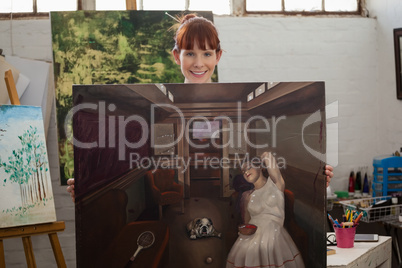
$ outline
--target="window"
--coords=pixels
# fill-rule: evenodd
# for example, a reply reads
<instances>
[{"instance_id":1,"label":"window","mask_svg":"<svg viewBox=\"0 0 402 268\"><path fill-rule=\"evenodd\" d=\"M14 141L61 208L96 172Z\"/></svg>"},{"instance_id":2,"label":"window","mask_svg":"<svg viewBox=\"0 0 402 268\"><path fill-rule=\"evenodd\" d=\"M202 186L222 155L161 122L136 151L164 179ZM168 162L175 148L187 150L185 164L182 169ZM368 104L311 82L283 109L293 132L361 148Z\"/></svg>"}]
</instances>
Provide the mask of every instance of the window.
<instances>
[{"instance_id":1,"label":"window","mask_svg":"<svg viewBox=\"0 0 402 268\"><path fill-rule=\"evenodd\" d=\"M10 0L6 1L3 1L2 5L0 5L0 12L33 12L33 7L32 0L16 0L14 1Z\"/></svg>"},{"instance_id":2,"label":"window","mask_svg":"<svg viewBox=\"0 0 402 268\"><path fill-rule=\"evenodd\" d=\"M309 13L313 14L318 13L359 13L359 8L361 0L302 0L304 1L296 0L243 0L246 1L246 12L253 13Z\"/></svg>"},{"instance_id":3,"label":"window","mask_svg":"<svg viewBox=\"0 0 402 268\"><path fill-rule=\"evenodd\" d=\"M205 11L212 10L213 13L217 15L228 15L231 13L230 10L231 6L230 5L230 0L201 0L193 1L195 0L190 0L189 6L189 10L194 10Z\"/></svg>"},{"instance_id":4,"label":"window","mask_svg":"<svg viewBox=\"0 0 402 268\"><path fill-rule=\"evenodd\" d=\"M65 0L61 1L47 0L36 0L37 4L37 11L40 12L60 11L72 11L77 10L77 1L75 0Z\"/></svg>"},{"instance_id":5,"label":"window","mask_svg":"<svg viewBox=\"0 0 402 268\"><path fill-rule=\"evenodd\" d=\"M240 15L248 13L268 13L291 14L324 14L343 13L359 14L361 8L362 0L265 0L136 0L137 10L184 10L201 11L210 10L217 15L227 15L231 14L231 9L236 10L240 8L244 11L235 15ZM0 11L0 17L13 16L47 16L49 11L70 11L85 8L96 8L96 10L126 10L126 0L61 0L1 0ZM235 7L230 7L232 3Z\"/></svg>"},{"instance_id":6,"label":"window","mask_svg":"<svg viewBox=\"0 0 402 268\"><path fill-rule=\"evenodd\" d=\"M77 0L65 0L61 1L47 0L2 0L0 7L0 13L23 13L21 12L28 13L49 12L50 10L55 11L68 11L77 10Z\"/></svg>"},{"instance_id":7,"label":"window","mask_svg":"<svg viewBox=\"0 0 402 268\"><path fill-rule=\"evenodd\" d=\"M140 10L187 10L198 11L211 11L215 14L220 15L226 14L226 15L230 14L230 0L137 0L137 9ZM126 10L126 0L116 0L112 1L108 0L96 0L96 10Z\"/></svg>"}]
</instances>

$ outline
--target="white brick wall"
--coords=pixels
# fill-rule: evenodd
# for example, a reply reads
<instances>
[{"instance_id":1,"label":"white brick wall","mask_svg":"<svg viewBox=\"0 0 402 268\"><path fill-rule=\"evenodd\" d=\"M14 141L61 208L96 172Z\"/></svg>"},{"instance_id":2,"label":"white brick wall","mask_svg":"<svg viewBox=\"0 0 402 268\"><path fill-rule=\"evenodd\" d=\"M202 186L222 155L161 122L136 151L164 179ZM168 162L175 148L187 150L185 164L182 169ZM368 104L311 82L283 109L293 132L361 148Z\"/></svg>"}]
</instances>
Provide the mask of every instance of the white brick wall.
<instances>
[{"instance_id":1,"label":"white brick wall","mask_svg":"<svg viewBox=\"0 0 402 268\"><path fill-rule=\"evenodd\" d=\"M381 108L381 112L377 118L379 133L379 138L373 146L376 146L378 151L382 153L397 150L402 147L402 126L401 122L402 110L402 100L396 100L396 89L395 66L393 32L393 28L402 28L402 2L397 0L390 0L378 1L372 0L368 2L368 8L370 12L370 16L377 18L376 30L378 45L377 61L378 77L378 82L377 89L380 95L378 99L378 104Z\"/></svg>"},{"instance_id":2,"label":"white brick wall","mask_svg":"<svg viewBox=\"0 0 402 268\"><path fill-rule=\"evenodd\" d=\"M339 131L339 164L335 169L335 177L331 183L332 190L346 190L349 172L363 166L369 166L369 172L372 172L371 164L373 156L390 153L401 147L402 123L401 125L402 102L396 100L392 29L402 26L400 15L402 7L398 0L380 1L368 0L371 18L376 15L377 19L369 18L260 17L215 17L215 22L219 31L224 53L218 67L220 82L291 81L326 81L326 104L338 102L339 117L328 120L327 124L338 123ZM50 24L48 19L17 21L0 21L0 48L4 49L5 54L50 61L52 58ZM75 267L74 206L65 190L59 183L55 127L53 114L48 139L48 147L58 220L66 221L66 230L58 235L69 267ZM47 236L40 236L33 239L36 260L39 267L56 267ZM5 240L6 260L10 267L26 267L22 244L19 239Z\"/></svg>"},{"instance_id":3,"label":"white brick wall","mask_svg":"<svg viewBox=\"0 0 402 268\"><path fill-rule=\"evenodd\" d=\"M0 21L0 46L4 51L4 55L12 55L13 52L15 56L48 61L52 61L51 36L50 19L37 19L35 20L24 20Z\"/></svg>"}]
</instances>

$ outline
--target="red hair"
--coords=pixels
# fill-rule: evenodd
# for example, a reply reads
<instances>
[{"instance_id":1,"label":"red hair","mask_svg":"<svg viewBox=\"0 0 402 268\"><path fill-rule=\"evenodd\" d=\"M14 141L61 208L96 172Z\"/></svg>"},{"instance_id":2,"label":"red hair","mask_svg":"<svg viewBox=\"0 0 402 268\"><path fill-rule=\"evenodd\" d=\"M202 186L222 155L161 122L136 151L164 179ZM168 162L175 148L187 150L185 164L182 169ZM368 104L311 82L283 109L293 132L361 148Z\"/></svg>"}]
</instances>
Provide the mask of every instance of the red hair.
<instances>
[{"instance_id":1,"label":"red hair","mask_svg":"<svg viewBox=\"0 0 402 268\"><path fill-rule=\"evenodd\" d=\"M190 50L194 48L195 42L202 50L206 50L206 44L208 44L210 48L215 49L217 52L221 50L220 45L220 41L218 37L218 33L213 23L209 20L203 17L196 16L195 14L188 14L179 19L180 25L178 29L174 38L175 41L175 45L173 49L179 52L182 49Z\"/></svg>"}]
</instances>

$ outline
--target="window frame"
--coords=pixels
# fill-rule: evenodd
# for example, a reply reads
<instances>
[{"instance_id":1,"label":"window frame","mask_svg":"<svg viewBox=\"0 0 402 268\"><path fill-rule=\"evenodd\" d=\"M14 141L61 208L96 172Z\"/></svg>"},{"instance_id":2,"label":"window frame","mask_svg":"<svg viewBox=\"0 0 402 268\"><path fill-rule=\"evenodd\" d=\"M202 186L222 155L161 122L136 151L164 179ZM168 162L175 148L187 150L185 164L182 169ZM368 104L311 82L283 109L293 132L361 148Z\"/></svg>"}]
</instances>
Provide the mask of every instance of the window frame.
<instances>
[{"instance_id":1,"label":"window frame","mask_svg":"<svg viewBox=\"0 0 402 268\"><path fill-rule=\"evenodd\" d=\"M49 12L38 12L37 4L37 0L32 0L33 4L33 11L31 12L20 12L0 13L0 20L20 19L35 18L49 18ZM82 10L84 0L77 0L77 10Z\"/></svg>"},{"instance_id":2,"label":"window frame","mask_svg":"<svg viewBox=\"0 0 402 268\"><path fill-rule=\"evenodd\" d=\"M246 0L230 0L231 5L230 10L231 10L229 16L236 16L259 15L278 15L293 16L297 15L306 16L318 16L339 15L346 16L350 15L365 16L364 0L358 0L358 10L353 12L341 11L334 12L324 11L316 11L312 12L304 11L284 11L284 0L282 0L282 11L246 11ZM33 12L4 13L0 13L0 20L20 19L35 18L49 18L49 12L37 12L37 0L33 0ZM77 0L77 10L95 10L95 4L96 0ZM139 0L136 4L138 10L143 10L143 0ZM185 0L185 8L188 9L190 0ZM325 0L322 0L323 5L324 7Z\"/></svg>"},{"instance_id":3,"label":"window frame","mask_svg":"<svg viewBox=\"0 0 402 268\"><path fill-rule=\"evenodd\" d=\"M361 0L357 0L358 2L358 10L356 11L301 11L285 11L285 1L287 0L281 0L282 11L247 11L246 7L247 1L248 0L240 0L241 1L243 2L243 11L244 15L278 15L283 15L292 16L296 15L309 16L326 15L324 16L333 15L359 15L363 16L363 1ZM325 8L325 0L321 0L322 2L322 7ZM239 0L235 0L235 1L239 1Z\"/></svg>"}]
</instances>

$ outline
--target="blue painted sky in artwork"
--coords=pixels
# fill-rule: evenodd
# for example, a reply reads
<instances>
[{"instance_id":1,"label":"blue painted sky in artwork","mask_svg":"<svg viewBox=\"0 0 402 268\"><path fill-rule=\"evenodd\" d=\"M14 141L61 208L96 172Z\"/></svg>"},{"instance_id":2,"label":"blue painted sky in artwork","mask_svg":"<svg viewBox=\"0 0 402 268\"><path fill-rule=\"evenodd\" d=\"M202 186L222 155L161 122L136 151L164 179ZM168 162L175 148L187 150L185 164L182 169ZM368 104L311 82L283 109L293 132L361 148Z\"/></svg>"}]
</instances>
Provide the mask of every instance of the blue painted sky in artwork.
<instances>
[{"instance_id":1,"label":"blue painted sky in artwork","mask_svg":"<svg viewBox=\"0 0 402 268\"><path fill-rule=\"evenodd\" d=\"M28 106L6 105L2 105L0 108L0 154L3 155L3 151L8 148L16 146L15 142L19 143L18 136L22 135L30 126L37 127L39 135L44 137L44 128L43 123L42 112L40 107Z\"/></svg>"},{"instance_id":2,"label":"blue painted sky in artwork","mask_svg":"<svg viewBox=\"0 0 402 268\"><path fill-rule=\"evenodd\" d=\"M39 120L43 121L41 107L30 106L12 105L3 105L1 106L0 107L0 126L2 126L4 122L5 123L10 120L15 120L18 122L23 122L31 120L35 121Z\"/></svg>"}]
</instances>

